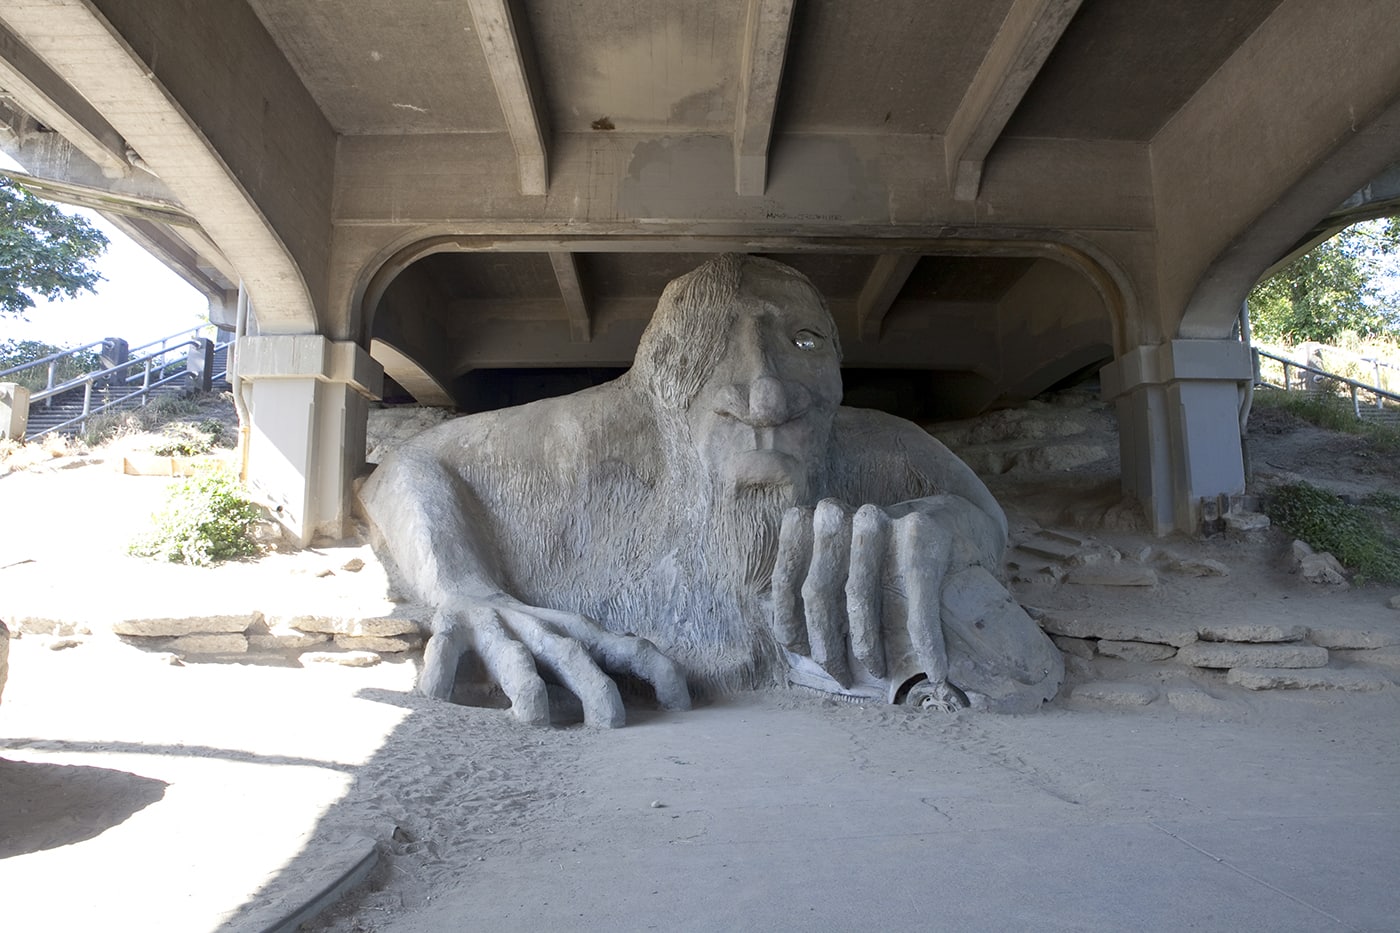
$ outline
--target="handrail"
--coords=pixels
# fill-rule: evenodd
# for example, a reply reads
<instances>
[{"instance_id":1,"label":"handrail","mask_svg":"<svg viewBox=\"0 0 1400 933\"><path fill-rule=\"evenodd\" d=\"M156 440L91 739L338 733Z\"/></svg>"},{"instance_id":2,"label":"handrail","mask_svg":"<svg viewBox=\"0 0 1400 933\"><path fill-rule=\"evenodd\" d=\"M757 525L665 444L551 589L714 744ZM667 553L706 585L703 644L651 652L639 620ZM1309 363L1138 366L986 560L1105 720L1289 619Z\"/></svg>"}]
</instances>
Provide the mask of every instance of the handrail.
<instances>
[{"instance_id":1,"label":"handrail","mask_svg":"<svg viewBox=\"0 0 1400 933\"><path fill-rule=\"evenodd\" d=\"M1353 408L1358 418L1362 418L1359 391L1371 392L1375 397L1375 408L1384 410L1386 398L1400 404L1400 394L1344 376L1333 373L1264 351L1254 346L1252 352L1256 358L1263 357L1282 363L1284 370L1283 391L1291 391L1291 383L1290 368L1349 385ZM1259 383L1273 386L1260 378ZM1256 361L1255 372L1260 372Z\"/></svg>"},{"instance_id":2,"label":"handrail","mask_svg":"<svg viewBox=\"0 0 1400 933\"><path fill-rule=\"evenodd\" d=\"M105 376L115 374L151 360L164 357L168 352L181 346L199 346L198 342L193 339L165 350L153 352L137 358L127 360L122 363L75 377L60 384L29 395L30 404L52 397L87 383L91 383Z\"/></svg>"},{"instance_id":3,"label":"handrail","mask_svg":"<svg viewBox=\"0 0 1400 933\"><path fill-rule=\"evenodd\" d=\"M36 360L0 371L0 377L7 376L56 361L88 350L93 347L102 345L105 341L100 339L79 347L61 350Z\"/></svg>"},{"instance_id":4,"label":"handrail","mask_svg":"<svg viewBox=\"0 0 1400 933\"><path fill-rule=\"evenodd\" d=\"M163 378L146 386L130 395L108 401L95 408L91 407L92 386L91 382L87 383L84 399L84 408L83 412L67 420L51 426L32 436L26 436L26 440L33 440L72 425L84 422L89 418L113 408L135 397L148 396L151 390L183 378L187 374L182 371Z\"/></svg>"}]
</instances>

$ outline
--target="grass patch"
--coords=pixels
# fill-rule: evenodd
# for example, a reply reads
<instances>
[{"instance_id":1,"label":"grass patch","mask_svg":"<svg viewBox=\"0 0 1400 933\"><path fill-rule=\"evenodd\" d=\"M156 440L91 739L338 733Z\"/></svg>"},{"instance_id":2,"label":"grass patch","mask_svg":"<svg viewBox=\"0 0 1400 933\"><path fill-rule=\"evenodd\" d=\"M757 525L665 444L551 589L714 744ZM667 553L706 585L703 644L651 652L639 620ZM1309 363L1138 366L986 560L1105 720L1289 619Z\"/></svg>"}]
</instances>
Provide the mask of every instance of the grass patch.
<instances>
[{"instance_id":1,"label":"grass patch","mask_svg":"<svg viewBox=\"0 0 1400 933\"><path fill-rule=\"evenodd\" d=\"M1275 523L1316 550L1331 552L1344 566L1353 571L1357 582L1400 583L1400 540L1387 533L1382 521L1369 506L1349 504L1337 496L1304 482L1280 486L1267 501L1266 512ZM1400 498L1389 493L1378 493L1377 511L1383 511L1400 504L1389 501Z\"/></svg>"},{"instance_id":2,"label":"grass patch","mask_svg":"<svg viewBox=\"0 0 1400 933\"><path fill-rule=\"evenodd\" d=\"M156 515L154 528L134 541L129 548L131 554L193 565L205 565L224 560L255 555L259 551L251 529L262 516L258 507L248 500L242 488L233 477L223 472L212 472L193 477L173 487L161 512Z\"/></svg>"},{"instance_id":3,"label":"grass patch","mask_svg":"<svg viewBox=\"0 0 1400 933\"><path fill-rule=\"evenodd\" d=\"M1285 392L1273 390L1257 390L1253 398L1253 406L1286 412L1316 426L1365 438L1377 451L1388 454L1400 455L1400 429L1386 425L1362 421L1357 418L1349 398L1318 393Z\"/></svg>"}]
</instances>

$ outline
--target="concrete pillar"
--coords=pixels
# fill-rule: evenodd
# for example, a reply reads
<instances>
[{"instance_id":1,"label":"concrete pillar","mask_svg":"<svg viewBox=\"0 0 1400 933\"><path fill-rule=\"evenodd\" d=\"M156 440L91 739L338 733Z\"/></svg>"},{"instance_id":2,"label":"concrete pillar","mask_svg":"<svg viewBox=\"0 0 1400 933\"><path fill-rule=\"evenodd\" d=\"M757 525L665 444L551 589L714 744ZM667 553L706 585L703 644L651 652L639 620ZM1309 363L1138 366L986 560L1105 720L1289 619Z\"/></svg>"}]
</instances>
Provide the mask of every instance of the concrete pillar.
<instances>
[{"instance_id":1,"label":"concrete pillar","mask_svg":"<svg viewBox=\"0 0 1400 933\"><path fill-rule=\"evenodd\" d=\"M27 429L30 389L15 383L0 383L0 439L23 440Z\"/></svg>"},{"instance_id":2,"label":"concrete pillar","mask_svg":"<svg viewBox=\"0 0 1400 933\"><path fill-rule=\"evenodd\" d=\"M214 345L212 341L206 338L196 338L193 345L187 348L187 370L190 388L202 392L209 392L212 388Z\"/></svg>"},{"instance_id":3,"label":"concrete pillar","mask_svg":"<svg viewBox=\"0 0 1400 933\"><path fill-rule=\"evenodd\" d=\"M315 335L242 337L237 344L238 373L248 387L251 428L248 468L249 486L256 498L274 508L280 521L303 546L319 535L339 538L345 534L353 481L364 466L368 401L382 393L382 369L358 344L334 341Z\"/></svg>"},{"instance_id":4,"label":"concrete pillar","mask_svg":"<svg viewBox=\"0 0 1400 933\"><path fill-rule=\"evenodd\" d=\"M129 345L126 340L119 338L104 338L99 356L100 368L107 369L124 364L129 358ZM98 387L105 387L109 385L121 385L127 375L125 371L119 370L98 380Z\"/></svg>"},{"instance_id":5,"label":"concrete pillar","mask_svg":"<svg viewBox=\"0 0 1400 933\"><path fill-rule=\"evenodd\" d=\"M1178 340L1135 349L1106 366L1101 373L1104 398L1115 402L1119 421L1122 480L1125 492L1139 499L1155 532L1162 535L1174 530L1193 532L1199 529L1202 499L1244 493L1245 481L1239 419L1242 384L1251 377L1251 357L1243 344L1233 340Z\"/></svg>"}]
</instances>

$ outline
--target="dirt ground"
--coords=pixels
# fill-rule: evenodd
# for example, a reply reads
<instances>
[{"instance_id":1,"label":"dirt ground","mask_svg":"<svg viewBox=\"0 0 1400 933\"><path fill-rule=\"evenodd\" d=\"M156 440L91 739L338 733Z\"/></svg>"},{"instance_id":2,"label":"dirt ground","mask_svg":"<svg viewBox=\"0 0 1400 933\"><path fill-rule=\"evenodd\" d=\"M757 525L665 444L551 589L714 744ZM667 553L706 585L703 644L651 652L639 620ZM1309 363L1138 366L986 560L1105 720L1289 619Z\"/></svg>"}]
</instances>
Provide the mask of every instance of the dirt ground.
<instances>
[{"instance_id":1,"label":"dirt ground","mask_svg":"<svg viewBox=\"0 0 1400 933\"><path fill-rule=\"evenodd\" d=\"M1074 661L1062 696L1035 716L934 715L900 707L849 705L796 690L746 695L678 715L635 707L622 731L522 728L505 713L424 700L412 695L412 659L359 669L273 658L182 665L104 635L101 622L134 603L188 613L338 601L363 609L385 603L385 578L365 546L353 542L206 569L164 566L125 556L125 542L171 481L118 474L112 452L50 459L0 478L0 619L43 605L94 630L75 637L29 634L14 641L0 719L0 922L8 930L258 930L370 847L381 855L370 881L306 929L405 933L449 929L779 929L924 927L969 930L1391 930L1400 929L1400 794L1400 669L1340 651L1332 664L1386 679L1381 690L1248 691L1225 683L1223 672L1106 657ZM1159 571L1156 586L1097 586L1033 580L1016 585L1019 599L1038 610L1149 626L1207 619L1367 631L1400 644L1400 613L1386 606L1395 588L1316 586L1291 573L1282 532L1160 539L1133 530L1115 496L1116 453L1068 471L991 476L1018 538L1065 527ZM1400 488L1400 465L1370 456L1361 443L1266 412L1251 424L1251 460L1260 485L1300 476L1348 493ZM1114 447L1105 412L1092 407L1074 443ZM1169 571L1171 558L1222 562L1227 577ZM1148 686L1159 699L1107 688L1102 684ZM352 556L368 562L358 573L343 570Z\"/></svg>"}]
</instances>

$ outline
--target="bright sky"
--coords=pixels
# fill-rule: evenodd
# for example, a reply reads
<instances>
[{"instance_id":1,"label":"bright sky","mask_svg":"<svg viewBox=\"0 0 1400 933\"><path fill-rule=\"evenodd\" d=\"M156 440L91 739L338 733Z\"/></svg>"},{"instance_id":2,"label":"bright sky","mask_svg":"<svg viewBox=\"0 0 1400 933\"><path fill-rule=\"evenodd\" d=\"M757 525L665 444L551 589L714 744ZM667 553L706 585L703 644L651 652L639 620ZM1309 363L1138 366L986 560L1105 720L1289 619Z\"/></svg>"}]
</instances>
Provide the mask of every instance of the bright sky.
<instances>
[{"instance_id":1,"label":"bright sky","mask_svg":"<svg viewBox=\"0 0 1400 933\"><path fill-rule=\"evenodd\" d=\"M108 237L110 245L96 264L104 280L98 284L97 294L84 293L76 298L50 302L39 297L24 321L8 316L0 317L0 340L36 340L62 347L78 346L110 336L125 339L132 348L206 322L208 306L203 296L95 212L61 206L65 212L85 217ZM16 169L20 167L0 153L0 166Z\"/></svg>"}]
</instances>

